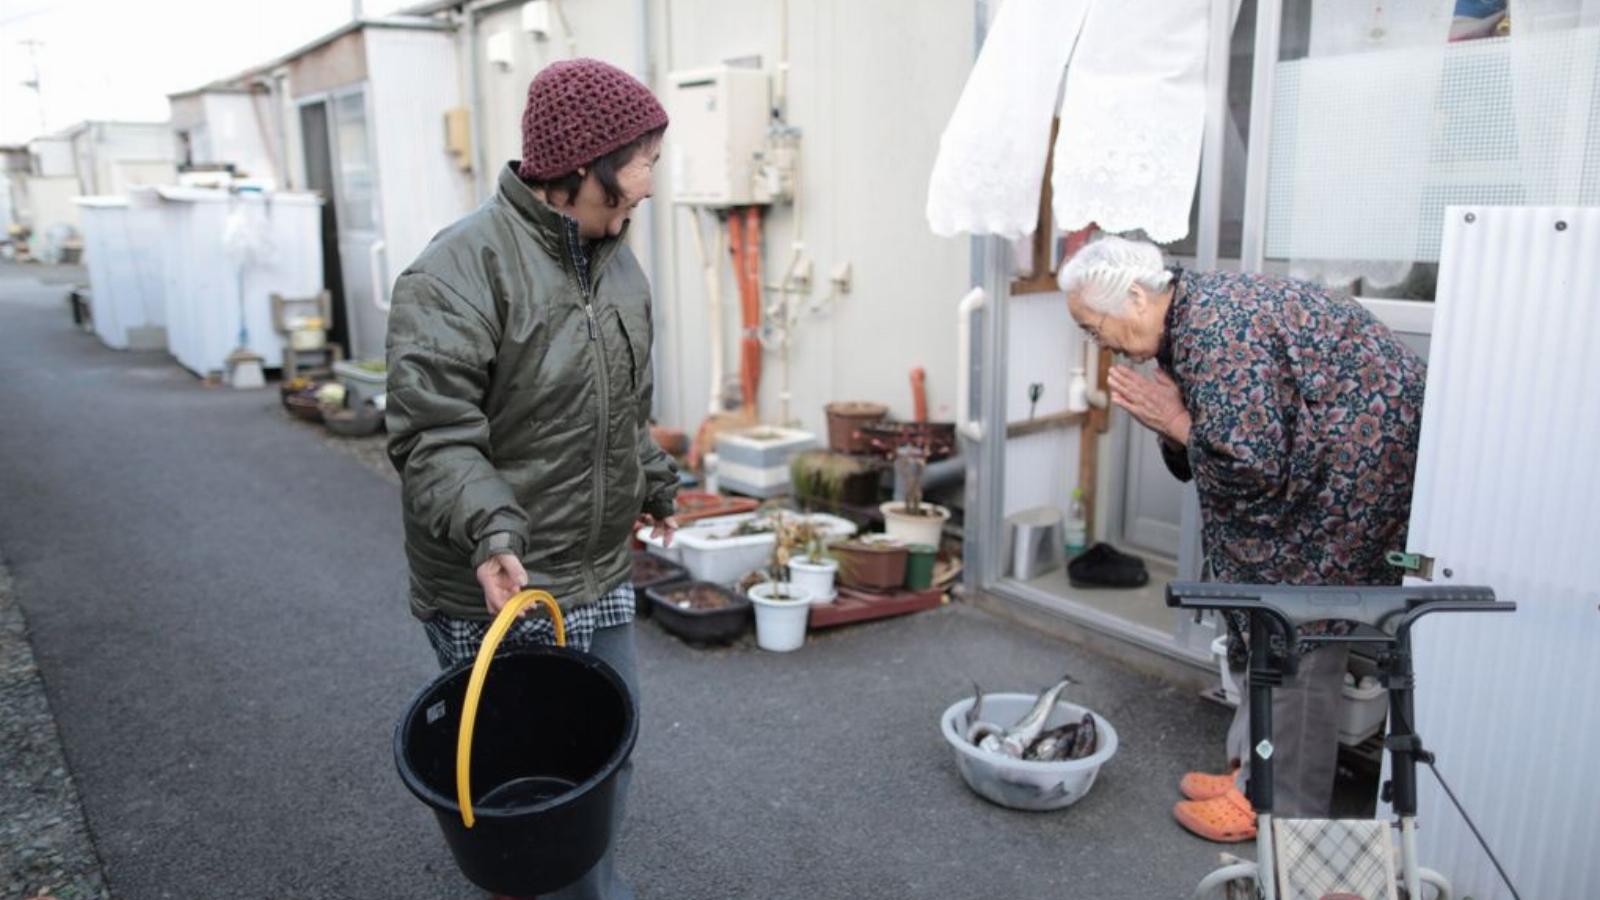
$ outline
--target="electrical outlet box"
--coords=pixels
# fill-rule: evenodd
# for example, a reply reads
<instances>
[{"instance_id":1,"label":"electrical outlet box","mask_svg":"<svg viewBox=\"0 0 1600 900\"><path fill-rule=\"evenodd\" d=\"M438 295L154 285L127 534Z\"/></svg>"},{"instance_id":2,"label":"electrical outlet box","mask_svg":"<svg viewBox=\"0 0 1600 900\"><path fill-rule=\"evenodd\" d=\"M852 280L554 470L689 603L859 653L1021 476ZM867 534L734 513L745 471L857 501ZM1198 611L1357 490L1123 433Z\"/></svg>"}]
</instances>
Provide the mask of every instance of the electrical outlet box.
<instances>
[{"instance_id":1,"label":"electrical outlet box","mask_svg":"<svg viewBox=\"0 0 1600 900\"><path fill-rule=\"evenodd\" d=\"M548 38L551 33L551 9L549 0L530 0L523 4L520 11L521 25L523 31L538 38Z\"/></svg>"},{"instance_id":2,"label":"electrical outlet box","mask_svg":"<svg viewBox=\"0 0 1600 900\"><path fill-rule=\"evenodd\" d=\"M470 171L472 167L472 136L469 110L465 107L454 107L444 112L445 145L447 150L453 157L462 171Z\"/></svg>"},{"instance_id":3,"label":"electrical outlet box","mask_svg":"<svg viewBox=\"0 0 1600 900\"><path fill-rule=\"evenodd\" d=\"M771 109L770 76L762 70L726 66L674 73L670 77L669 114L673 123L667 134L669 162L674 200L678 203L709 206L737 206L769 203L770 194L758 176L758 167L766 148Z\"/></svg>"},{"instance_id":4,"label":"electrical outlet box","mask_svg":"<svg viewBox=\"0 0 1600 900\"><path fill-rule=\"evenodd\" d=\"M508 30L500 30L489 35L485 41L485 58L489 63L502 71L509 71L513 68L515 61L515 54L513 34Z\"/></svg>"}]
</instances>

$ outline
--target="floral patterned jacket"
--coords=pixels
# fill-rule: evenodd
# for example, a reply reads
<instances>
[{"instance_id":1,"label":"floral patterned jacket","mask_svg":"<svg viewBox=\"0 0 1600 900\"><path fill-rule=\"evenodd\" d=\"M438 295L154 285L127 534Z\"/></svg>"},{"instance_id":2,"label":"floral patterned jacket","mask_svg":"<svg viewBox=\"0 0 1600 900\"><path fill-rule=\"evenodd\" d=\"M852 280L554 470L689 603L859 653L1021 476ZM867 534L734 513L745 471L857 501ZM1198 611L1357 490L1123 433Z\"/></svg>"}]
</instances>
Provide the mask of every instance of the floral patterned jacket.
<instances>
[{"instance_id":1,"label":"floral patterned jacket","mask_svg":"<svg viewBox=\"0 0 1600 900\"><path fill-rule=\"evenodd\" d=\"M1159 363L1177 383L1192 424L1187 449L1163 441L1163 457L1177 478L1196 481L1202 514L1204 554L1214 577L1221 581L1264 584L1394 584L1401 574L1384 560L1387 550L1404 550L1425 383L1425 364L1358 302L1309 283L1269 275L1178 272Z\"/></svg>"}]
</instances>

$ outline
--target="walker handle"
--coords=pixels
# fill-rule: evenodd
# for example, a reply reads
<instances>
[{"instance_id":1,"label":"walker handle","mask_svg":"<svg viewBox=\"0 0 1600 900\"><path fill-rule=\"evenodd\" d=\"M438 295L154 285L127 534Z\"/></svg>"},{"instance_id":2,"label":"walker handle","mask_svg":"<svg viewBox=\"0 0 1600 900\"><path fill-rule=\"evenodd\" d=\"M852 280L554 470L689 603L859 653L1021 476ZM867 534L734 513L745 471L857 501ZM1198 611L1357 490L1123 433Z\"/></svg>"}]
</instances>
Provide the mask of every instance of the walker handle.
<instances>
[{"instance_id":1,"label":"walker handle","mask_svg":"<svg viewBox=\"0 0 1600 900\"><path fill-rule=\"evenodd\" d=\"M469 829L476 824L471 802L470 773L472 738L480 697L489 666L500 642L524 609L536 604L542 604L549 610L554 626L556 645L564 647L566 643L564 618L554 596L542 590L525 589L512 597L502 608L485 635L475 661L466 691L459 729L456 766L457 780L457 797L464 826Z\"/></svg>"}]
</instances>

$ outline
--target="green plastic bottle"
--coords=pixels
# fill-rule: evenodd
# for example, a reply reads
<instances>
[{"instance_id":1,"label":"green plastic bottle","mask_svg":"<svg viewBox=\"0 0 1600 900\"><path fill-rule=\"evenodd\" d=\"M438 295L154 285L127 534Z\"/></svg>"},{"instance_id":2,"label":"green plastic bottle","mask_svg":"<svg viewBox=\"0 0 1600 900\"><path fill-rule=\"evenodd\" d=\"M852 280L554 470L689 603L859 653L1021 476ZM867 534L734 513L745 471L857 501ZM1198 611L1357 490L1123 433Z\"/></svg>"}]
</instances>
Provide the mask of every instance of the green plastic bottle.
<instances>
[{"instance_id":1,"label":"green plastic bottle","mask_svg":"<svg viewBox=\"0 0 1600 900\"><path fill-rule=\"evenodd\" d=\"M1085 551L1087 544L1087 520L1082 488L1074 488L1065 527L1065 554L1069 560Z\"/></svg>"}]
</instances>

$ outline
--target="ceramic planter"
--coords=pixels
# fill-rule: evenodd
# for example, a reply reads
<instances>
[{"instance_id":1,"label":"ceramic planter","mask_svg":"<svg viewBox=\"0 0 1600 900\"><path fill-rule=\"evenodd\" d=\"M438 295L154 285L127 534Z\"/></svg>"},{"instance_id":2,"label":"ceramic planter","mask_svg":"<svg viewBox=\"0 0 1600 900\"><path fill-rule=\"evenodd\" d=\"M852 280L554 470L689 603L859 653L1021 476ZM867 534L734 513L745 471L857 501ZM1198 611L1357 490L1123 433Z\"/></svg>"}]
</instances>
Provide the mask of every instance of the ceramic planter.
<instances>
[{"instance_id":1,"label":"ceramic planter","mask_svg":"<svg viewBox=\"0 0 1600 900\"><path fill-rule=\"evenodd\" d=\"M839 579L846 586L875 591L897 590L905 580L908 552L904 545L886 542L850 542L835 545L830 549L839 562Z\"/></svg>"},{"instance_id":2,"label":"ceramic planter","mask_svg":"<svg viewBox=\"0 0 1600 900\"><path fill-rule=\"evenodd\" d=\"M906 513L903 501L891 501L881 505L880 509L885 519L885 532L892 539L908 544L930 544L937 547L940 543L944 523L950 518L950 511L944 507L924 502L920 505L924 515L916 516Z\"/></svg>"},{"instance_id":3,"label":"ceramic planter","mask_svg":"<svg viewBox=\"0 0 1600 900\"><path fill-rule=\"evenodd\" d=\"M827 404L826 409L829 448L834 452L855 455L871 453L870 442L861 431L862 427L882 420L887 416L888 410L884 404L866 402L848 401Z\"/></svg>"}]
</instances>

